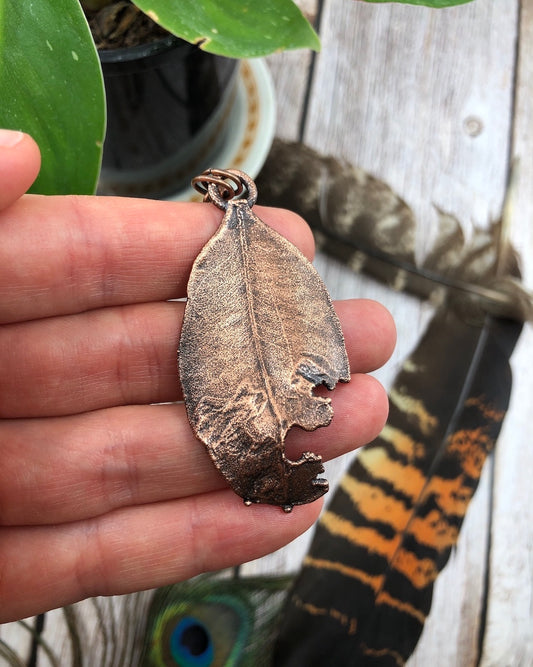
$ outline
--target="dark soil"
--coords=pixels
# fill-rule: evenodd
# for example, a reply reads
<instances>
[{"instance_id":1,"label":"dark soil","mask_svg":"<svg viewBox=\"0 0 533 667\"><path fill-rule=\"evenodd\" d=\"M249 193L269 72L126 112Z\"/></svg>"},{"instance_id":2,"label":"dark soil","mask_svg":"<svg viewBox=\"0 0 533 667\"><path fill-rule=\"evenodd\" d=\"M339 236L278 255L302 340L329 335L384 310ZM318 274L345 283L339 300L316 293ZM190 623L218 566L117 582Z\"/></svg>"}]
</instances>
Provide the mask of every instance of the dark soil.
<instances>
[{"instance_id":1,"label":"dark soil","mask_svg":"<svg viewBox=\"0 0 533 667\"><path fill-rule=\"evenodd\" d=\"M85 10L85 14L88 20L96 46L100 50L114 49L150 43L169 34L128 0L116 0L104 8L97 11Z\"/></svg>"}]
</instances>

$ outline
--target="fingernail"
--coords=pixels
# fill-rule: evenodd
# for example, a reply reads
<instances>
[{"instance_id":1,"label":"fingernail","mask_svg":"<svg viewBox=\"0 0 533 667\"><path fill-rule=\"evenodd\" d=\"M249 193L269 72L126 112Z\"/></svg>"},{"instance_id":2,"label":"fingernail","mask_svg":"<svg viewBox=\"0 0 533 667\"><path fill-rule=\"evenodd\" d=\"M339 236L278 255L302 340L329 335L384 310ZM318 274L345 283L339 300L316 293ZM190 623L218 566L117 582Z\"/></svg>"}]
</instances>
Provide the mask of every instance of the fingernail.
<instances>
[{"instance_id":1,"label":"fingernail","mask_svg":"<svg viewBox=\"0 0 533 667\"><path fill-rule=\"evenodd\" d=\"M0 129L0 147L8 148L13 147L19 143L24 137L24 133L19 131Z\"/></svg>"}]
</instances>

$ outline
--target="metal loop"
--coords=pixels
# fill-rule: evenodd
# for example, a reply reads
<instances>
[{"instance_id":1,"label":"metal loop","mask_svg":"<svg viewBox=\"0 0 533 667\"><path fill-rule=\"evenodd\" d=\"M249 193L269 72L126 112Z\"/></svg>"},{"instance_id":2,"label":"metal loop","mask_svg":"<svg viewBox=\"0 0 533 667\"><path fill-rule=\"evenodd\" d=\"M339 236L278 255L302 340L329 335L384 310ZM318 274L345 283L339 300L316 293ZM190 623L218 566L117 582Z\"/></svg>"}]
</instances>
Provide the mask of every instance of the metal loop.
<instances>
[{"instance_id":1,"label":"metal loop","mask_svg":"<svg viewBox=\"0 0 533 667\"><path fill-rule=\"evenodd\" d=\"M223 210L226 209L229 201L240 198L246 190L247 194L247 202L250 207L254 205L257 199L257 189L254 182L248 175L241 171L236 170L208 169L200 175L192 179L192 183L193 187L204 196L204 201L209 201Z\"/></svg>"}]
</instances>

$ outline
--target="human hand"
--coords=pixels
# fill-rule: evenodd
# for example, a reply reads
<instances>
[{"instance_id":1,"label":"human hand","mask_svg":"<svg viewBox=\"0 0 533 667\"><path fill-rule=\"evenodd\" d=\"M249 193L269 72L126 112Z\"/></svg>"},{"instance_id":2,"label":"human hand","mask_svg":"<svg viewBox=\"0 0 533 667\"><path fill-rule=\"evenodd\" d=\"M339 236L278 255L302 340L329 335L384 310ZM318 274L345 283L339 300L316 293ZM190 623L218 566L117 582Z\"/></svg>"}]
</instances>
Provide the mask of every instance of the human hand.
<instances>
[{"instance_id":1,"label":"human hand","mask_svg":"<svg viewBox=\"0 0 533 667\"><path fill-rule=\"evenodd\" d=\"M24 134L15 145L5 146L15 135L0 133L0 622L14 620L95 595L121 594L171 583L262 556L288 543L314 523L321 508L321 500L285 514L277 507L255 505L248 507L231 491L192 432L182 404L150 405L180 400L176 355L184 304L167 300L185 296L187 279L194 258L219 225L222 213L210 205L113 198L22 196L39 171L39 152L33 140ZM368 442L380 432L387 414L387 398L380 384L365 373L383 365L394 347L395 329L387 310L372 301L354 300L336 303L353 372L351 383L338 386L331 396L335 415L330 427L309 433L293 428L286 439L286 452L291 459L308 449L330 459ZM314 249L310 230L297 216L285 211L257 207L259 216L311 256Z\"/></svg>"}]
</instances>

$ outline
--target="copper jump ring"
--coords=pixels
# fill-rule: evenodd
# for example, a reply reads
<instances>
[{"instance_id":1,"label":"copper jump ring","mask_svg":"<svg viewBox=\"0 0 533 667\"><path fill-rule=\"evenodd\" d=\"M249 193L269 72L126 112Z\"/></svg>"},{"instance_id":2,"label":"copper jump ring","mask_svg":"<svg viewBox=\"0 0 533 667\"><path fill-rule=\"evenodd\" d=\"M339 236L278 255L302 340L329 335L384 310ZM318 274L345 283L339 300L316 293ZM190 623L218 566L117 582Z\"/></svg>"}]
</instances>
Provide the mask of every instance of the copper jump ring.
<instances>
[{"instance_id":1,"label":"copper jump ring","mask_svg":"<svg viewBox=\"0 0 533 667\"><path fill-rule=\"evenodd\" d=\"M253 180L243 172L236 170L229 170L215 169L211 168L192 179L192 184L195 189L204 196L204 201L211 202L219 208L226 210L228 201L240 198L246 191L247 195L247 202L250 207L254 205L257 198L257 189Z\"/></svg>"}]
</instances>

